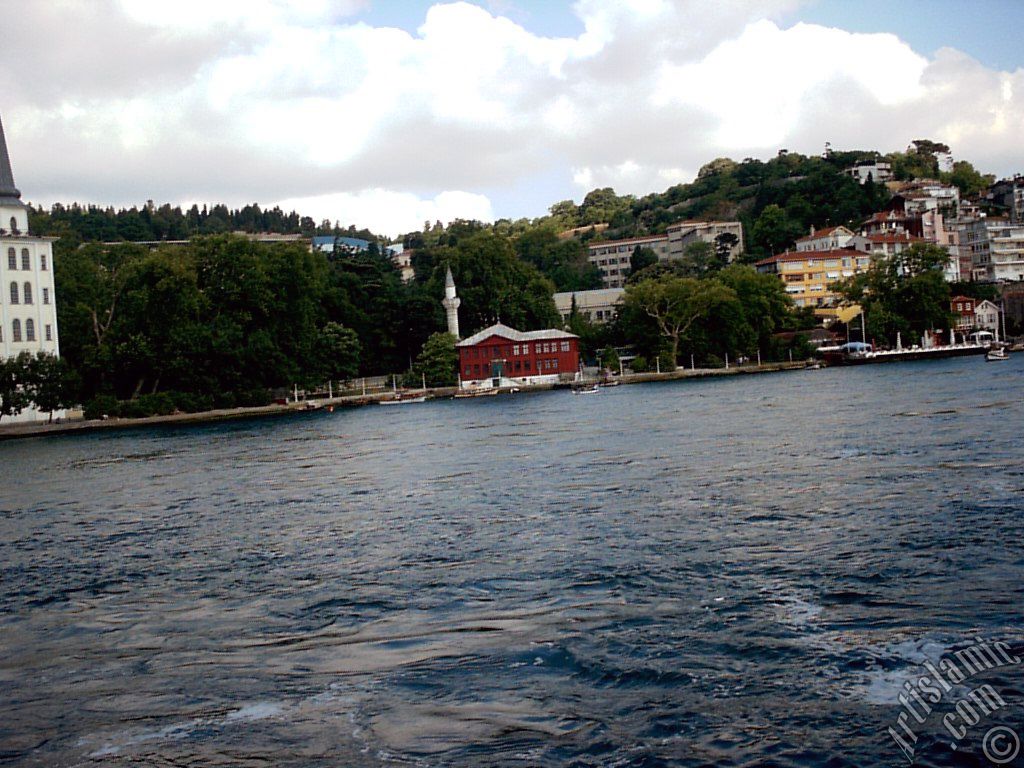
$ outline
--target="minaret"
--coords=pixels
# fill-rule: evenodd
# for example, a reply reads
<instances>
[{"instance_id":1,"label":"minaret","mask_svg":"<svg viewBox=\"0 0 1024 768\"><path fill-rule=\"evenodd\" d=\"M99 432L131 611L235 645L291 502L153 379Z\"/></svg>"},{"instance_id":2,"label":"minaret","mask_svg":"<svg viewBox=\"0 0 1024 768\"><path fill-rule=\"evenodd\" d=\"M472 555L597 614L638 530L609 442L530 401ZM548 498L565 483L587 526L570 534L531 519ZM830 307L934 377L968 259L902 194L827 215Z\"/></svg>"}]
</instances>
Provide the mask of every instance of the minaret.
<instances>
[{"instance_id":1,"label":"minaret","mask_svg":"<svg viewBox=\"0 0 1024 768\"><path fill-rule=\"evenodd\" d=\"M445 292L445 297L442 302L446 312L448 332L457 338L460 338L459 327L458 311L461 301L456 294L456 288L450 266L446 267Z\"/></svg>"},{"instance_id":2,"label":"minaret","mask_svg":"<svg viewBox=\"0 0 1024 768\"><path fill-rule=\"evenodd\" d=\"M15 186L2 123L0 121L0 231L6 230L12 233L27 234L28 222L26 205L20 200L21 193Z\"/></svg>"}]
</instances>

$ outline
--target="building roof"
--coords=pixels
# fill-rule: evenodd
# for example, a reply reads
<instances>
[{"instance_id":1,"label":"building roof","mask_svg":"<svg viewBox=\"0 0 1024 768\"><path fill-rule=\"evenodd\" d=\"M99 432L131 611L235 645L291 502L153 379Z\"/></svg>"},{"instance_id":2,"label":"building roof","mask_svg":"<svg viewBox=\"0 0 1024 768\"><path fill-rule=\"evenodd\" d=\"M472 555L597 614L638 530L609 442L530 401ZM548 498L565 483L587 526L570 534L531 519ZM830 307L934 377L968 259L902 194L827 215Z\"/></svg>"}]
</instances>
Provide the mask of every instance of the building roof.
<instances>
[{"instance_id":1,"label":"building roof","mask_svg":"<svg viewBox=\"0 0 1024 768\"><path fill-rule=\"evenodd\" d=\"M578 338L575 334L555 329L551 329L526 332L522 332L500 323L496 323L457 343L456 347L467 347L474 346L492 336L499 336L512 341L528 341L570 338Z\"/></svg>"},{"instance_id":2,"label":"building roof","mask_svg":"<svg viewBox=\"0 0 1024 768\"><path fill-rule=\"evenodd\" d=\"M0 204L15 205L22 205L20 199L21 193L15 186L9 155L3 130L2 121L0 121Z\"/></svg>"},{"instance_id":3,"label":"building roof","mask_svg":"<svg viewBox=\"0 0 1024 768\"><path fill-rule=\"evenodd\" d=\"M866 240L872 243L885 244L924 242L924 238L910 235L907 233L878 233L880 234L863 235L859 237L863 240Z\"/></svg>"},{"instance_id":4,"label":"building roof","mask_svg":"<svg viewBox=\"0 0 1024 768\"><path fill-rule=\"evenodd\" d=\"M834 256L838 257L849 256L865 257L865 254L853 248L846 247L815 251L790 251L768 257L755 262L755 266L759 266L788 261L818 260L830 256Z\"/></svg>"},{"instance_id":5,"label":"building roof","mask_svg":"<svg viewBox=\"0 0 1024 768\"><path fill-rule=\"evenodd\" d=\"M610 245L618 245L639 243L661 241L668 241L668 235L650 235L648 236L616 240L591 241L588 245L589 249Z\"/></svg>"},{"instance_id":6,"label":"building roof","mask_svg":"<svg viewBox=\"0 0 1024 768\"><path fill-rule=\"evenodd\" d=\"M625 288L606 288L575 291L557 292L553 296L557 306L560 302L570 304L574 296L578 304L583 306L602 305L608 305L618 302L624 294Z\"/></svg>"},{"instance_id":7,"label":"building roof","mask_svg":"<svg viewBox=\"0 0 1024 768\"><path fill-rule=\"evenodd\" d=\"M961 302L977 301L974 298L960 295L956 296L950 297L950 302Z\"/></svg>"},{"instance_id":8,"label":"building roof","mask_svg":"<svg viewBox=\"0 0 1024 768\"><path fill-rule=\"evenodd\" d=\"M798 243L811 241L830 236L831 235L839 231L853 236L853 232L844 226L839 225L818 230L797 240Z\"/></svg>"}]
</instances>

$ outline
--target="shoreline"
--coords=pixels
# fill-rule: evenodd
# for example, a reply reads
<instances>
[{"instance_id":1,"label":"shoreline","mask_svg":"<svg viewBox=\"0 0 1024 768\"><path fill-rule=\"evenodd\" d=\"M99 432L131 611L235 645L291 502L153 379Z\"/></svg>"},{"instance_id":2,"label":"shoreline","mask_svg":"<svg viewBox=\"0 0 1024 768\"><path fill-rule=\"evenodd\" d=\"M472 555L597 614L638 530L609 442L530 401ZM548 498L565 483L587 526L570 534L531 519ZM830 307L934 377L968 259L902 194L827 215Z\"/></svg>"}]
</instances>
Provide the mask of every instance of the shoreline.
<instances>
[{"instance_id":1,"label":"shoreline","mask_svg":"<svg viewBox=\"0 0 1024 768\"><path fill-rule=\"evenodd\" d=\"M348 408L372 405L391 398L394 394L389 391L383 393L351 395L264 406L221 409L191 413L179 413L138 418L115 418L100 420L80 420L49 424L44 422L27 424L0 425L0 441L51 436L181 425L186 426L236 420L321 412L325 407ZM814 361L799 361L705 369L679 369L670 372L654 373L638 373L615 376L613 380L623 385L643 384L652 382L710 378L724 376L764 374L806 369L814 365ZM425 389L427 399L449 399L459 390L456 386ZM571 388L571 384L560 383L520 387L518 394ZM316 409L310 409L306 403L317 403Z\"/></svg>"}]
</instances>

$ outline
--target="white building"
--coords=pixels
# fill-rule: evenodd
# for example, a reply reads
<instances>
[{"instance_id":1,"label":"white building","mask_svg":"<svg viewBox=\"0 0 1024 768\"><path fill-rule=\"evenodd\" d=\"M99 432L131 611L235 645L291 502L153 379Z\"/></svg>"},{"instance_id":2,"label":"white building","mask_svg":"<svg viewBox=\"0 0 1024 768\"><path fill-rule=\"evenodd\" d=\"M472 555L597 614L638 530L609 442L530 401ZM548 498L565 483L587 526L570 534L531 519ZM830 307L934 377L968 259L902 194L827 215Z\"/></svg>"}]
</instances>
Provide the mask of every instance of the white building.
<instances>
[{"instance_id":1,"label":"white building","mask_svg":"<svg viewBox=\"0 0 1024 768\"><path fill-rule=\"evenodd\" d=\"M1005 219L981 218L967 224L959 232L960 252L962 256L969 254L971 262L973 279L984 282L1013 282L1024 281L1024 224L1013 224Z\"/></svg>"},{"instance_id":2,"label":"white building","mask_svg":"<svg viewBox=\"0 0 1024 768\"><path fill-rule=\"evenodd\" d=\"M862 185L866 183L869 178L875 183L884 183L893 179L893 175L890 163L878 161L864 161L846 170L845 173L853 178Z\"/></svg>"},{"instance_id":3,"label":"white building","mask_svg":"<svg viewBox=\"0 0 1024 768\"><path fill-rule=\"evenodd\" d=\"M837 250L847 247L854 236L854 232L843 226L837 226L818 230L811 229L810 234L796 241L796 251L801 252Z\"/></svg>"},{"instance_id":4,"label":"white building","mask_svg":"<svg viewBox=\"0 0 1024 768\"><path fill-rule=\"evenodd\" d=\"M1000 308L994 303L988 300L983 300L976 303L974 310L974 328L978 330L988 330L998 334L1000 327Z\"/></svg>"},{"instance_id":5,"label":"white building","mask_svg":"<svg viewBox=\"0 0 1024 768\"><path fill-rule=\"evenodd\" d=\"M15 186L3 128L0 122L0 354L8 358L24 352L34 353L43 352L59 355L59 348L53 274L52 242L57 238L31 236L28 230L28 210ZM46 421L50 415L29 407L16 416L4 417L4 423ZM55 417L64 415L56 412Z\"/></svg>"},{"instance_id":6,"label":"white building","mask_svg":"<svg viewBox=\"0 0 1024 768\"><path fill-rule=\"evenodd\" d=\"M699 242L707 243L717 250L721 247L727 250L727 261L732 262L744 249L742 224L737 221L686 221L668 226L666 231L669 241L669 259L681 259L690 245Z\"/></svg>"},{"instance_id":7,"label":"white building","mask_svg":"<svg viewBox=\"0 0 1024 768\"><path fill-rule=\"evenodd\" d=\"M622 288L631 270L631 260L634 250L638 247L647 248L653 251L660 261L669 260L669 235L655 235L614 241L597 241L588 244L588 261L600 270L605 288Z\"/></svg>"},{"instance_id":8,"label":"white building","mask_svg":"<svg viewBox=\"0 0 1024 768\"><path fill-rule=\"evenodd\" d=\"M727 250L727 261L732 262L744 249L742 226L740 222L696 221L685 221L669 226L664 235L656 235L611 241L593 241L588 244L588 261L601 271L604 288L623 288L631 269L631 259L636 247L651 249L661 262L682 258L690 245L699 242L707 243L716 249L722 248Z\"/></svg>"},{"instance_id":9,"label":"white building","mask_svg":"<svg viewBox=\"0 0 1024 768\"><path fill-rule=\"evenodd\" d=\"M568 324L571 314L574 300L577 313L586 320L599 324L610 322L617 314L625 289L621 288L608 288L580 291L558 292L553 295L556 307L564 322Z\"/></svg>"}]
</instances>

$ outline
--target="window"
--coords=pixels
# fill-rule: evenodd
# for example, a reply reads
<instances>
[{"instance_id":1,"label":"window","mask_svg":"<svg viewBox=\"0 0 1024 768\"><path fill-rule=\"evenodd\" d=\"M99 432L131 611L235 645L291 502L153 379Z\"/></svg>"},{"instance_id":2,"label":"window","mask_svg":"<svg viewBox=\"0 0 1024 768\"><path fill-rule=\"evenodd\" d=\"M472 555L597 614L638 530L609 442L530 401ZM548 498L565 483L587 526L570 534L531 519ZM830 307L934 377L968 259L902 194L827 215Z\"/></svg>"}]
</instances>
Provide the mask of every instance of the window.
<instances>
[{"instance_id":1,"label":"window","mask_svg":"<svg viewBox=\"0 0 1024 768\"><path fill-rule=\"evenodd\" d=\"M25 321L25 334L27 342L35 342L35 328L33 319L30 318Z\"/></svg>"},{"instance_id":2,"label":"window","mask_svg":"<svg viewBox=\"0 0 1024 768\"><path fill-rule=\"evenodd\" d=\"M16 252L14 248L8 248L8 269L13 270L17 270L17 263Z\"/></svg>"},{"instance_id":3,"label":"window","mask_svg":"<svg viewBox=\"0 0 1024 768\"><path fill-rule=\"evenodd\" d=\"M513 356L517 356L521 353L519 352L520 348L518 344L517 345L513 345Z\"/></svg>"},{"instance_id":4,"label":"window","mask_svg":"<svg viewBox=\"0 0 1024 768\"><path fill-rule=\"evenodd\" d=\"M32 287L29 282L25 282L23 286L24 304L29 305L33 303Z\"/></svg>"},{"instance_id":5,"label":"window","mask_svg":"<svg viewBox=\"0 0 1024 768\"><path fill-rule=\"evenodd\" d=\"M19 297L18 286L16 282L11 282L10 287L10 298L11 304L19 304Z\"/></svg>"},{"instance_id":6,"label":"window","mask_svg":"<svg viewBox=\"0 0 1024 768\"><path fill-rule=\"evenodd\" d=\"M52 341L52 328L50 324L45 324L45 339L48 343Z\"/></svg>"},{"instance_id":7,"label":"window","mask_svg":"<svg viewBox=\"0 0 1024 768\"><path fill-rule=\"evenodd\" d=\"M465 376L467 376L467 377L471 375L471 366L467 365L465 368Z\"/></svg>"},{"instance_id":8,"label":"window","mask_svg":"<svg viewBox=\"0 0 1024 768\"><path fill-rule=\"evenodd\" d=\"M12 342L21 342L21 327L20 320L16 319L12 321Z\"/></svg>"},{"instance_id":9,"label":"window","mask_svg":"<svg viewBox=\"0 0 1024 768\"><path fill-rule=\"evenodd\" d=\"M570 344L568 341L564 341L562 342L561 343L561 352L569 352L570 350Z\"/></svg>"},{"instance_id":10,"label":"window","mask_svg":"<svg viewBox=\"0 0 1024 768\"><path fill-rule=\"evenodd\" d=\"M524 370L528 371L531 370L531 361L527 358L524 362Z\"/></svg>"},{"instance_id":11,"label":"window","mask_svg":"<svg viewBox=\"0 0 1024 768\"><path fill-rule=\"evenodd\" d=\"M18 228L17 225L17 221L16 217L10 217L10 232L17 232Z\"/></svg>"},{"instance_id":12,"label":"window","mask_svg":"<svg viewBox=\"0 0 1024 768\"><path fill-rule=\"evenodd\" d=\"M47 270L47 254L41 252L40 257L40 270L45 271Z\"/></svg>"},{"instance_id":13,"label":"window","mask_svg":"<svg viewBox=\"0 0 1024 768\"><path fill-rule=\"evenodd\" d=\"M50 304L49 297L49 289L46 287L42 287L42 302L45 306Z\"/></svg>"},{"instance_id":14,"label":"window","mask_svg":"<svg viewBox=\"0 0 1024 768\"><path fill-rule=\"evenodd\" d=\"M23 248L21 256L21 268L26 271L31 269L30 261L30 257L28 249Z\"/></svg>"},{"instance_id":15,"label":"window","mask_svg":"<svg viewBox=\"0 0 1024 768\"><path fill-rule=\"evenodd\" d=\"M541 354L542 346L540 343L536 343L535 346L535 354Z\"/></svg>"}]
</instances>

